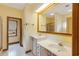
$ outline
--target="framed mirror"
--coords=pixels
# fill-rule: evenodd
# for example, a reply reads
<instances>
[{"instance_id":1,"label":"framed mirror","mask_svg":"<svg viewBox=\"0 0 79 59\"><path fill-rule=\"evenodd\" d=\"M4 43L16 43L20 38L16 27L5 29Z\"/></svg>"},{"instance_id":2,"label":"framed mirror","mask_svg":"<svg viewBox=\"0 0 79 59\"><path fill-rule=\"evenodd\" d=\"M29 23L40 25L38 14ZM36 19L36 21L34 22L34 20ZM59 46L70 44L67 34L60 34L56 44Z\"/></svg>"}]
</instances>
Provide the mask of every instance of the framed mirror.
<instances>
[{"instance_id":1,"label":"framed mirror","mask_svg":"<svg viewBox=\"0 0 79 59\"><path fill-rule=\"evenodd\" d=\"M71 35L72 33L72 4L68 3L55 3L57 4L52 4L50 7L39 13L38 14L38 30L37 28L38 32L52 33L61 34L67 34Z\"/></svg>"}]
</instances>

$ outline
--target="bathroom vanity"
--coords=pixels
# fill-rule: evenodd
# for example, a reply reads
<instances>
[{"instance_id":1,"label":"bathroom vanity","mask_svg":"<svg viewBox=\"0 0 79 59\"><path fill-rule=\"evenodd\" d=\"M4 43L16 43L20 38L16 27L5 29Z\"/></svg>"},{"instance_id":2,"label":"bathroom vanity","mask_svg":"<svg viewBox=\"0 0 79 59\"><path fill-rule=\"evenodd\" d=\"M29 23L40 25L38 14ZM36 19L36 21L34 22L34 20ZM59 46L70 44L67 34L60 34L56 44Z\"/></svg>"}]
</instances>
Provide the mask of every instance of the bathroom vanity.
<instances>
[{"instance_id":1,"label":"bathroom vanity","mask_svg":"<svg viewBox=\"0 0 79 59\"><path fill-rule=\"evenodd\" d=\"M35 56L71 56L72 54L72 47L65 43L61 40L57 39L58 38L54 35L50 36L51 35L48 35L44 34L46 35L42 34L40 35L38 34L34 35L31 35L32 41L32 51Z\"/></svg>"}]
</instances>

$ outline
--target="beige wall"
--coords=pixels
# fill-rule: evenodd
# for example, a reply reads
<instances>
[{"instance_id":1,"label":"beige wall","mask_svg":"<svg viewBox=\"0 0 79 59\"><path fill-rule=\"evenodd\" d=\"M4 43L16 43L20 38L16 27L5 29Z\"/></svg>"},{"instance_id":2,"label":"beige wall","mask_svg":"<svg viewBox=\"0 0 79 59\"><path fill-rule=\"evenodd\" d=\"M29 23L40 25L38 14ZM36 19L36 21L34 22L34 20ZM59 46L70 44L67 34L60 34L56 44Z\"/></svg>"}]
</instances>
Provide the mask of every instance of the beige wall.
<instances>
[{"instance_id":1,"label":"beige wall","mask_svg":"<svg viewBox=\"0 0 79 59\"><path fill-rule=\"evenodd\" d=\"M53 16L51 17L46 17L47 21L46 19L46 23L54 23L55 21L55 17Z\"/></svg>"},{"instance_id":2,"label":"beige wall","mask_svg":"<svg viewBox=\"0 0 79 59\"><path fill-rule=\"evenodd\" d=\"M68 31L71 35L72 33L72 17L68 17L67 19L68 23Z\"/></svg>"},{"instance_id":3,"label":"beige wall","mask_svg":"<svg viewBox=\"0 0 79 59\"><path fill-rule=\"evenodd\" d=\"M0 16L0 50L2 47L2 20Z\"/></svg>"},{"instance_id":4,"label":"beige wall","mask_svg":"<svg viewBox=\"0 0 79 59\"><path fill-rule=\"evenodd\" d=\"M42 31L46 31L46 16L45 15L41 15L40 13L39 18L39 30Z\"/></svg>"},{"instance_id":5,"label":"beige wall","mask_svg":"<svg viewBox=\"0 0 79 59\"><path fill-rule=\"evenodd\" d=\"M68 31L71 35L72 33L72 13L71 12L67 15L68 27Z\"/></svg>"},{"instance_id":6,"label":"beige wall","mask_svg":"<svg viewBox=\"0 0 79 59\"><path fill-rule=\"evenodd\" d=\"M32 43L30 38L29 38L31 34L36 33L37 33L37 14L35 13L36 7L36 6L37 5L33 4L29 6L27 6L24 8L23 17L23 21L22 19L23 23L23 42L24 50L27 51L31 49L31 43ZM27 22L27 26L26 24ZM33 26L33 24L34 24L34 25Z\"/></svg>"},{"instance_id":7,"label":"beige wall","mask_svg":"<svg viewBox=\"0 0 79 59\"><path fill-rule=\"evenodd\" d=\"M22 17L21 13L22 12L16 9L12 8L2 5L0 5L0 15L3 21L3 49L6 49L7 47L7 16L15 17L20 18Z\"/></svg>"}]
</instances>

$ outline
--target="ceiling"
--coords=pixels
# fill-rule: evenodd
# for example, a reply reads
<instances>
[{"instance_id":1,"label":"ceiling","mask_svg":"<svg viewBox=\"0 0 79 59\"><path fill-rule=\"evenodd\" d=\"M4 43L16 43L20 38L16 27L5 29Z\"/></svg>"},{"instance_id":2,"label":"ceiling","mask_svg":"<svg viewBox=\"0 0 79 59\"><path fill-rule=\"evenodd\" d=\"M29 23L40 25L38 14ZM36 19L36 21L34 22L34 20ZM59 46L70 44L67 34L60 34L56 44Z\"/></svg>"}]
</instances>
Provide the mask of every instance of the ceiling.
<instances>
[{"instance_id":1,"label":"ceiling","mask_svg":"<svg viewBox=\"0 0 79 59\"><path fill-rule=\"evenodd\" d=\"M23 10L24 6L25 8L26 3L3 3L3 5L4 5L15 8L19 10Z\"/></svg>"},{"instance_id":2,"label":"ceiling","mask_svg":"<svg viewBox=\"0 0 79 59\"><path fill-rule=\"evenodd\" d=\"M60 4L54 7L55 8L51 8L51 10L50 10L45 14L49 16L51 13L67 13L69 9L70 10L72 8L72 4L66 3L60 3ZM15 8L19 10L23 10L25 6L28 7L35 5L35 7L39 8L42 4L43 6L43 3L4 3L2 4L10 7Z\"/></svg>"},{"instance_id":3,"label":"ceiling","mask_svg":"<svg viewBox=\"0 0 79 59\"><path fill-rule=\"evenodd\" d=\"M4 3L2 4L10 7L15 8L19 10L23 10L25 6L28 6L34 4L32 3ZM37 7L39 7L43 4L41 3L33 3L37 5Z\"/></svg>"}]
</instances>

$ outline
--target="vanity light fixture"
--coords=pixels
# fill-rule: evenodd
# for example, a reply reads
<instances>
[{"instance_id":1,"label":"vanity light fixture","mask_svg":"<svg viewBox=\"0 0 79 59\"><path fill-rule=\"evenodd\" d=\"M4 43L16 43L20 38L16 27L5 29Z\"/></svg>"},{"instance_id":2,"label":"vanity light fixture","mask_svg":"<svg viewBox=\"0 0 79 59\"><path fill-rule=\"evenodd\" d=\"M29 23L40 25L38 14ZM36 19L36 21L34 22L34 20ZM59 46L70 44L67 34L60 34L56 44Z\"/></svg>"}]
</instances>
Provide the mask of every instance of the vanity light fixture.
<instances>
[{"instance_id":1,"label":"vanity light fixture","mask_svg":"<svg viewBox=\"0 0 79 59\"><path fill-rule=\"evenodd\" d=\"M38 13L48 6L50 3L46 3L44 4L35 11Z\"/></svg>"},{"instance_id":2,"label":"vanity light fixture","mask_svg":"<svg viewBox=\"0 0 79 59\"><path fill-rule=\"evenodd\" d=\"M26 26L30 24L28 23L23 24L26 25Z\"/></svg>"},{"instance_id":3,"label":"vanity light fixture","mask_svg":"<svg viewBox=\"0 0 79 59\"><path fill-rule=\"evenodd\" d=\"M52 16L55 14L53 13L49 14Z\"/></svg>"}]
</instances>

